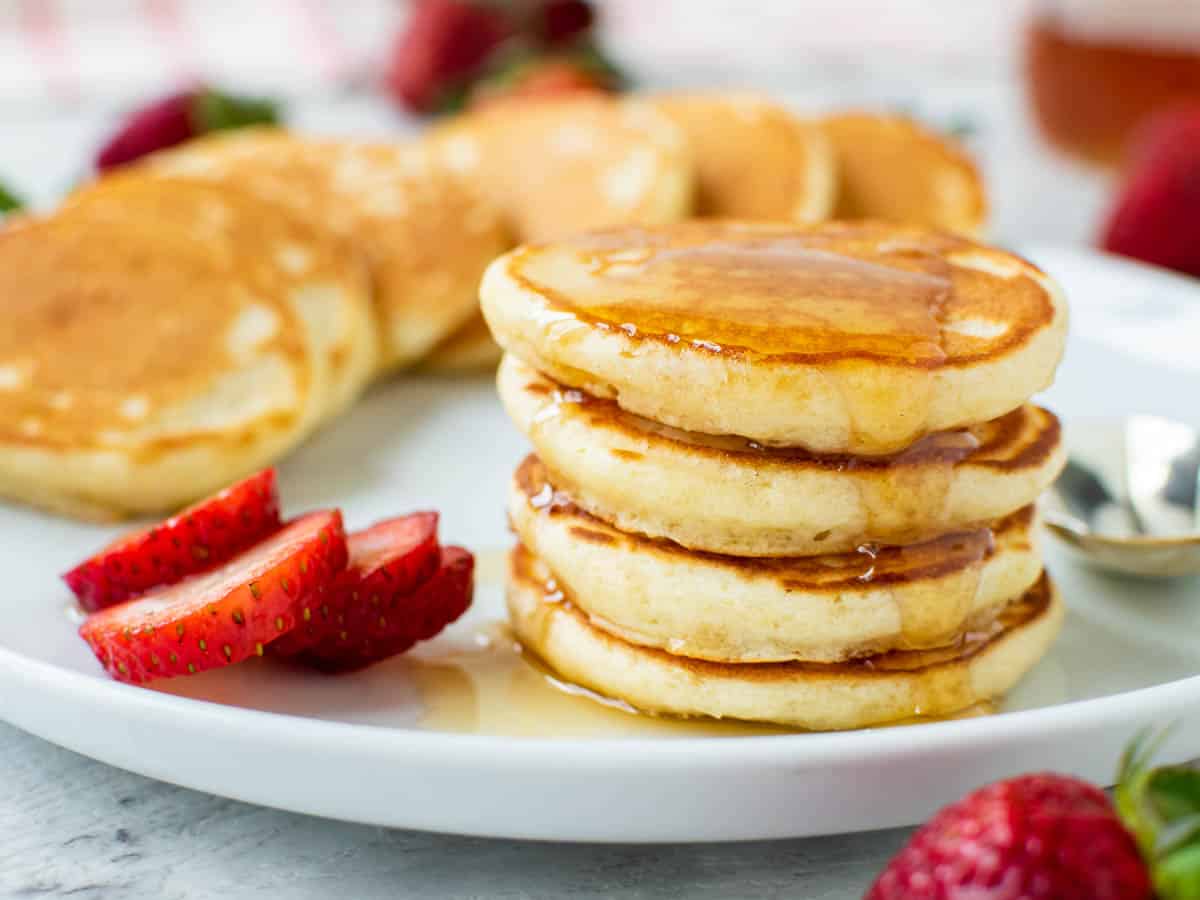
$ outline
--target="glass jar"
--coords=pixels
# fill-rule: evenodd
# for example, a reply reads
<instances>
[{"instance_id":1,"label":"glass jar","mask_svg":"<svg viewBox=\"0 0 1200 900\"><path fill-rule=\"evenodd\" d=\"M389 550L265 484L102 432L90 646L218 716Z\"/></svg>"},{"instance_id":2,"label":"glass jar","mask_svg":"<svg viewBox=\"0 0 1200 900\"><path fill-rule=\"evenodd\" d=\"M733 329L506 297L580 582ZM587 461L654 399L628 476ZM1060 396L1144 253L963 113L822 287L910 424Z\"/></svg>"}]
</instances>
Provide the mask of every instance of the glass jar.
<instances>
[{"instance_id":1,"label":"glass jar","mask_svg":"<svg viewBox=\"0 0 1200 900\"><path fill-rule=\"evenodd\" d=\"M1200 100L1200 0L1036 0L1026 36L1025 73L1034 116L1043 134L1055 145L1079 157L1105 164L1117 163L1129 135L1145 116L1182 100Z\"/></svg>"}]
</instances>

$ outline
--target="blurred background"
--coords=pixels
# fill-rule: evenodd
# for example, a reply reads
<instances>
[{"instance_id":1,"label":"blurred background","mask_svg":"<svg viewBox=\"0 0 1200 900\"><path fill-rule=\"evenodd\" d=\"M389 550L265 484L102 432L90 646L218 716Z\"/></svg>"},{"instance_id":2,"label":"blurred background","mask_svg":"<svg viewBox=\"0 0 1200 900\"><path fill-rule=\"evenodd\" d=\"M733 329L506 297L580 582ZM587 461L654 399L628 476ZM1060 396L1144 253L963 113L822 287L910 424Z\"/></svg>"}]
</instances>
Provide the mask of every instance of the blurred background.
<instances>
[{"instance_id":1,"label":"blurred background","mask_svg":"<svg viewBox=\"0 0 1200 900\"><path fill-rule=\"evenodd\" d=\"M1093 242L1112 198L1126 140L1142 116L1189 95L1200 102L1200 2L1193 0L596 0L593 40L608 62L637 88L713 87L758 89L805 111L856 105L903 111L963 137L986 171L993 204L993 234L1000 242ZM97 147L136 107L183 85L199 83L278 100L285 120L300 129L323 133L376 135L411 131L426 122L428 114L397 88L395 72L429 49L438 36L410 35L417 3L393 0L0 0L0 181L36 205L48 205L86 173Z\"/></svg>"}]
</instances>

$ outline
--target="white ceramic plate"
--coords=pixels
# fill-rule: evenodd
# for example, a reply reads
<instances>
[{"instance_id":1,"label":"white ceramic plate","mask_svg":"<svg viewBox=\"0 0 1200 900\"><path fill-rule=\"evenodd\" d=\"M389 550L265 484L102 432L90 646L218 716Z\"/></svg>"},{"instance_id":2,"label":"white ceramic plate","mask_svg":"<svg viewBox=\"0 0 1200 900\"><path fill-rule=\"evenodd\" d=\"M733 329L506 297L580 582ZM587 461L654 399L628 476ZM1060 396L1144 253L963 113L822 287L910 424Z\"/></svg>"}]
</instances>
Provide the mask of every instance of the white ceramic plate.
<instances>
[{"instance_id":1,"label":"white ceramic plate","mask_svg":"<svg viewBox=\"0 0 1200 900\"><path fill-rule=\"evenodd\" d=\"M509 543L502 510L507 476L525 448L502 414L486 378L468 384L409 378L382 387L282 467L282 489L288 510L341 504L351 526L424 506L442 510L444 537L482 551L482 583L472 617L423 653L425 662L393 661L354 676L327 678L261 661L147 690L109 682L77 636L57 574L104 542L113 532L0 506L0 716L46 739L120 767L190 787L280 808L383 825L508 837L610 841L727 840L829 833L913 823L980 782L1032 769L1054 768L1105 781L1124 743L1139 727L1181 720L1166 757L1200 756L1200 584L1124 581L1081 569L1050 548L1049 561L1072 610L1061 641L995 716L840 734L752 735L674 728L553 691L533 669L518 678L489 662L508 645L481 647L501 609L495 552ZM1046 401L1069 420L1149 411L1196 421L1200 365L1200 286L1083 251L1034 250L1031 255L1064 281L1074 306L1073 339L1061 376ZM526 706L530 677L540 684L536 707ZM445 661L467 659L465 671Z\"/></svg>"}]
</instances>

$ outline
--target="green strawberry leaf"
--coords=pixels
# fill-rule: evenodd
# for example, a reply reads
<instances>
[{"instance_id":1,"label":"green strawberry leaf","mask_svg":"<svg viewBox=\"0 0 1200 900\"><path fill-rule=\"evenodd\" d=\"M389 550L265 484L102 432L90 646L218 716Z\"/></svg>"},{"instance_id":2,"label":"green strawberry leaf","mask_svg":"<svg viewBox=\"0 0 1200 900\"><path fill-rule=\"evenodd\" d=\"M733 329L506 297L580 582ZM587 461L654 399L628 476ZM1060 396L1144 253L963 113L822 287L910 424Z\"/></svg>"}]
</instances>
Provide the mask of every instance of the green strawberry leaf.
<instances>
[{"instance_id":1,"label":"green strawberry leaf","mask_svg":"<svg viewBox=\"0 0 1200 900\"><path fill-rule=\"evenodd\" d=\"M210 89L203 89L196 95L192 115L200 133L239 128L253 125L278 124L281 118L275 103L266 99L242 97L226 94Z\"/></svg>"},{"instance_id":2,"label":"green strawberry leaf","mask_svg":"<svg viewBox=\"0 0 1200 900\"><path fill-rule=\"evenodd\" d=\"M1133 833L1150 868L1159 900L1191 900L1200 896L1200 771L1184 764L1152 768L1151 763L1170 730L1154 736L1147 732L1140 733L1129 746L1122 757L1114 799L1118 813L1127 828Z\"/></svg>"},{"instance_id":3,"label":"green strawberry leaf","mask_svg":"<svg viewBox=\"0 0 1200 900\"><path fill-rule=\"evenodd\" d=\"M0 216L22 209L24 205L23 201L0 182Z\"/></svg>"}]
</instances>

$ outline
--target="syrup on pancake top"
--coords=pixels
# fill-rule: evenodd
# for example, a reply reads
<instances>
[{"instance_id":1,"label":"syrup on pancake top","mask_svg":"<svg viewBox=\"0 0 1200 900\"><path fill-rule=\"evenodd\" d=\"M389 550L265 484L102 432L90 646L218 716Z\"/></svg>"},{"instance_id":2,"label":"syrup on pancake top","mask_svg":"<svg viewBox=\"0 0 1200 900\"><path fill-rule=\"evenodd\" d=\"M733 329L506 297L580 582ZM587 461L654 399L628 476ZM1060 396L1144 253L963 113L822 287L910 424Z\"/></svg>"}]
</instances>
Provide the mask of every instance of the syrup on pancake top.
<instances>
[{"instance_id":1,"label":"syrup on pancake top","mask_svg":"<svg viewBox=\"0 0 1200 900\"><path fill-rule=\"evenodd\" d=\"M699 432L742 435L765 443L800 444L822 451L873 454L895 451L926 433L993 418L1014 408L1050 381L1062 348L1066 309L1049 279L1017 257L938 232L879 223L831 223L815 226L696 222L653 228L621 228L519 249L491 266L482 287L485 315L505 347L562 382L616 399L626 408L666 424ZM1004 384L964 380L990 366L989 374L1010 379Z\"/></svg>"}]
</instances>

